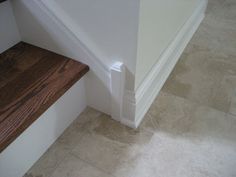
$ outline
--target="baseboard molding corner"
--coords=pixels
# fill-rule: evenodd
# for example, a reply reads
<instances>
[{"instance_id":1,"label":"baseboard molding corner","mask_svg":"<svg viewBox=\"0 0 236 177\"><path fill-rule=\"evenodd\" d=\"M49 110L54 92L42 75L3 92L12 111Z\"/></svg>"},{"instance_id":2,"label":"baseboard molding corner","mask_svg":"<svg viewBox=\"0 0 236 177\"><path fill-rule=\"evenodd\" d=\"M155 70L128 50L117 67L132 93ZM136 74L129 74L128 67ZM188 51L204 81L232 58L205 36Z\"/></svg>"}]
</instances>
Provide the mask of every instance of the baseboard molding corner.
<instances>
[{"instance_id":1,"label":"baseboard molding corner","mask_svg":"<svg viewBox=\"0 0 236 177\"><path fill-rule=\"evenodd\" d=\"M170 45L167 48L158 61L153 67L139 87L136 91L131 91L125 90L124 102L125 108L123 114L124 117L128 117L131 119L122 118L121 121L124 124L132 128L136 128L139 126L148 110L169 76L184 50L187 45L198 28L205 16L205 12L207 5L208 0L201 0L198 6L193 14L184 25Z\"/></svg>"}]
</instances>

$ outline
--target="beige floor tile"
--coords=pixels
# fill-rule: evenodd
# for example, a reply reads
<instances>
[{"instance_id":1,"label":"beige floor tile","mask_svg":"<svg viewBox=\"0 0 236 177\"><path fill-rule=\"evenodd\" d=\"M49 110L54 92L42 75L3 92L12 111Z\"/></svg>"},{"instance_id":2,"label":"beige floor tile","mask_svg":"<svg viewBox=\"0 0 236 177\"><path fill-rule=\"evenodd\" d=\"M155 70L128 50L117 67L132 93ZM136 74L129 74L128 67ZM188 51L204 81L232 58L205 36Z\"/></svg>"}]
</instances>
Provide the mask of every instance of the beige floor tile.
<instances>
[{"instance_id":1,"label":"beige floor tile","mask_svg":"<svg viewBox=\"0 0 236 177\"><path fill-rule=\"evenodd\" d=\"M188 100L166 93L162 92L157 98L148 112L145 118L140 127L147 130L151 131L157 134L164 132L170 136L181 137L189 137L189 141L197 139L197 140L201 140L205 138L215 139L221 141L225 141L236 144L236 136L235 138L236 130L236 119L228 114L209 107L202 106Z\"/></svg>"},{"instance_id":2,"label":"beige floor tile","mask_svg":"<svg viewBox=\"0 0 236 177\"><path fill-rule=\"evenodd\" d=\"M190 127L192 123L192 112L196 110L197 104L191 102L179 97L174 96L174 95L163 92L161 92L154 102L146 115L145 119L143 121L140 126L140 128L144 128L145 129L156 133L160 132L164 132L169 133L169 134L174 136L178 136L189 131Z\"/></svg>"},{"instance_id":3,"label":"beige floor tile","mask_svg":"<svg viewBox=\"0 0 236 177\"><path fill-rule=\"evenodd\" d=\"M79 118L74 121L65 131L58 139L48 150L33 166L27 173L25 176L28 177L50 177L52 173L59 164L64 158L74 147L79 142L81 138L84 134L84 130L83 128L90 119L100 115L101 113L91 108L87 108L79 117Z\"/></svg>"},{"instance_id":4,"label":"beige floor tile","mask_svg":"<svg viewBox=\"0 0 236 177\"><path fill-rule=\"evenodd\" d=\"M111 176L94 167L83 161L71 155L68 155L58 167L53 174L52 177L111 177Z\"/></svg>"},{"instance_id":5,"label":"beige floor tile","mask_svg":"<svg viewBox=\"0 0 236 177\"><path fill-rule=\"evenodd\" d=\"M147 116L140 127L155 132L155 134L146 146L138 158L128 164L124 164L120 170L121 174L126 174L133 177L143 176L158 177L169 177L173 176L178 177L187 177L191 176L204 177L232 177L236 175L236 171L234 167L236 163L236 117L208 107L201 106L187 100L165 93L161 93L152 106L148 114L149 118Z\"/></svg>"},{"instance_id":6,"label":"beige floor tile","mask_svg":"<svg viewBox=\"0 0 236 177\"><path fill-rule=\"evenodd\" d=\"M229 78L236 78L236 62L235 57L231 56L227 56L219 55L207 49L203 49L196 45L192 45L190 44L187 48L187 50L182 56L173 71L169 77L162 90L169 93L188 99L197 103L212 107L225 112L229 112L232 97L232 93L236 88L234 88L229 84L223 81Z\"/></svg>"},{"instance_id":7,"label":"beige floor tile","mask_svg":"<svg viewBox=\"0 0 236 177\"><path fill-rule=\"evenodd\" d=\"M88 132L74 149L72 153L78 157L114 176L121 177L142 177L146 176L151 177L187 177L192 176L203 177L208 176L213 177L232 176L236 175L236 171L232 167L236 162L236 118L225 113L208 107L201 106L195 103L179 97L163 92L160 93L149 112L141 126L136 132L111 120L105 115L93 120L88 128Z\"/></svg>"},{"instance_id":8,"label":"beige floor tile","mask_svg":"<svg viewBox=\"0 0 236 177\"><path fill-rule=\"evenodd\" d=\"M72 153L81 159L93 165L98 168L103 170L110 174L113 174L116 169L122 164L120 159L125 156L129 155L129 151L127 146L121 143L120 143L113 141L101 136L93 134L88 134L82 138L82 140L79 145L75 147Z\"/></svg>"},{"instance_id":9,"label":"beige floor tile","mask_svg":"<svg viewBox=\"0 0 236 177\"><path fill-rule=\"evenodd\" d=\"M216 18L209 16L211 15L206 15L206 16L202 23L199 27L197 31L194 35L189 44L193 44L197 45L203 49L207 49L212 51L212 53L217 53L218 55L229 56L236 56L236 50L235 52L236 42L235 40L236 36L236 21L231 21L223 20Z\"/></svg>"},{"instance_id":10,"label":"beige floor tile","mask_svg":"<svg viewBox=\"0 0 236 177\"><path fill-rule=\"evenodd\" d=\"M88 123L86 127L83 128L87 129L85 130L91 134L95 134L116 142L129 145L138 144L145 144L145 143L150 141L152 134L153 133L146 132L140 129L133 129L126 126L113 120L110 116L103 114L99 115L101 116L95 117L89 122Z\"/></svg>"},{"instance_id":11,"label":"beige floor tile","mask_svg":"<svg viewBox=\"0 0 236 177\"><path fill-rule=\"evenodd\" d=\"M60 143L57 142L53 144L48 150L31 168L25 175L24 177L51 177L51 175L56 168L59 164L65 157L68 153L69 152L67 147L66 147Z\"/></svg>"},{"instance_id":12,"label":"beige floor tile","mask_svg":"<svg viewBox=\"0 0 236 177\"><path fill-rule=\"evenodd\" d=\"M99 117L95 120L95 119L91 122L91 126L87 127L88 132L82 139L78 145L73 149L72 153L78 157L95 166L100 169L102 169L108 173L115 176L124 163L125 162L137 157L142 150L149 142L153 134L149 132L142 130L134 130L112 120L108 116L104 115Z\"/></svg>"},{"instance_id":13,"label":"beige floor tile","mask_svg":"<svg viewBox=\"0 0 236 177\"><path fill-rule=\"evenodd\" d=\"M214 141L210 139L204 139L196 142L182 136L180 137L172 137L167 134L163 133L158 133L153 137L152 141L147 148L146 154L143 155L143 159L138 159L142 164L146 164L144 169L141 164L140 166L142 170L142 175L135 174L134 176L144 176L146 175L152 177L158 176L163 177L190 177L194 176L199 177L231 177L235 176L236 172L234 166L236 162L235 144L233 145L229 145L224 142L218 141ZM141 169L137 169L134 171L138 171Z\"/></svg>"},{"instance_id":14,"label":"beige floor tile","mask_svg":"<svg viewBox=\"0 0 236 177\"><path fill-rule=\"evenodd\" d=\"M232 97L231 102L230 109L229 113L235 115L236 117L236 90Z\"/></svg>"},{"instance_id":15,"label":"beige floor tile","mask_svg":"<svg viewBox=\"0 0 236 177\"><path fill-rule=\"evenodd\" d=\"M66 130L58 139L57 141L64 145L66 147L70 150L72 150L78 143L83 135L86 128L87 124L90 124L91 121L89 120L94 119L101 115L102 113L91 108L86 108L86 109Z\"/></svg>"},{"instance_id":16,"label":"beige floor tile","mask_svg":"<svg viewBox=\"0 0 236 177\"><path fill-rule=\"evenodd\" d=\"M213 17L216 17L222 20L230 20L235 21L236 17L236 13L235 11L236 7L236 3L235 0L211 0L207 1L209 2L207 10L207 14L209 14Z\"/></svg>"},{"instance_id":17,"label":"beige floor tile","mask_svg":"<svg viewBox=\"0 0 236 177\"><path fill-rule=\"evenodd\" d=\"M229 111L230 114L236 115L236 76L234 75L228 75L224 77L221 84L223 85L225 90L224 92L229 94L227 96L231 98L230 106ZM220 92L219 94L221 94Z\"/></svg>"},{"instance_id":18,"label":"beige floor tile","mask_svg":"<svg viewBox=\"0 0 236 177\"><path fill-rule=\"evenodd\" d=\"M145 141L145 144L141 143L130 145L120 143L109 140L106 138L93 134L89 134L84 137L84 141L82 141L80 145L75 148L72 153L78 157L113 176L120 177L133 177L133 175L141 172L144 170L145 166L139 166L143 163L142 159L142 155L145 150L145 147L150 143ZM147 161L144 162L147 163Z\"/></svg>"},{"instance_id":19,"label":"beige floor tile","mask_svg":"<svg viewBox=\"0 0 236 177\"><path fill-rule=\"evenodd\" d=\"M190 139L192 138L196 138L202 140L208 141L213 141L218 143L222 142L222 144L233 145L234 145L236 151L236 136L235 138L236 130L236 121L235 117L220 111L206 107L203 107L199 106L193 113L193 122L190 128L190 132L188 134Z\"/></svg>"}]
</instances>

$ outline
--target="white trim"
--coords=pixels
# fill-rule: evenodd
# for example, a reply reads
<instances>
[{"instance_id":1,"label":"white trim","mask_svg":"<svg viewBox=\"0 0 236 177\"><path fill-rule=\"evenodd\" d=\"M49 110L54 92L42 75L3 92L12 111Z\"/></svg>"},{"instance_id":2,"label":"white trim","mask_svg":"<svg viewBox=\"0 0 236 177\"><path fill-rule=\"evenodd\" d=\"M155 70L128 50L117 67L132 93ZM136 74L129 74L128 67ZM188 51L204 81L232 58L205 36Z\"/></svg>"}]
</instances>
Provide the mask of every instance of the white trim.
<instances>
[{"instance_id":1,"label":"white trim","mask_svg":"<svg viewBox=\"0 0 236 177\"><path fill-rule=\"evenodd\" d=\"M131 128L136 129L138 128L139 124L135 124L137 123L133 121L126 118L124 118L120 120L121 123Z\"/></svg>"},{"instance_id":2,"label":"white trim","mask_svg":"<svg viewBox=\"0 0 236 177\"><path fill-rule=\"evenodd\" d=\"M111 114L112 118L118 121L120 121L122 113L123 97L124 93L125 81L125 68L123 63L119 62L118 62L114 64L111 69L111 102Z\"/></svg>"},{"instance_id":3,"label":"white trim","mask_svg":"<svg viewBox=\"0 0 236 177\"><path fill-rule=\"evenodd\" d=\"M137 128L157 95L161 89L178 60L188 43L204 18L204 16L207 4L207 0L202 0L199 6L187 22L186 22L173 41L165 51L141 84L138 89L134 92L127 90L126 89L124 99L124 104L127 108L123 113L124 118L120 121L128 126ZM127 119L128 116L131 119Z\"/></svg>"},{"instance_id":4,"label":"white trim","mask_svg":"<svg viewBox=\"0 0 236 177\"><path fill-rule=\"evenodd\" d=\"M65 33L71 36L71 39L75 39L79 47L85 51L88 55L90 60L91 60L88 64L90 64L90 63L98 69L100 70L107 75L111 74L110 73L110 67L104 63L102 59L106 58L105 57L98 49L94 43L93 43L82 29L75 23L73 21L57 4L52 1L42 0L34 0L34 1L41 9L42 10L60 27L65 31ZM87 64L87 63L89 61L81 61L83 62Z\"/></svg>"},{"instance_id":5,"label":"white trim","mask_svg":"<svg viewBox=\"0 0 236 177\"><path fill-rule=\"evenodd\" d=\"M107 57L99 48L93 41L89 35L84 31L82 29L79 24L74 21L55 1L41 0L34 0L29 2L26 0L22 0L26 7L31 8L37 12L46 14L43 16L47 16L53 24L52 23L51 28L55 30L60 29L65 39L69 39L69 41L64 41L67 46L69 49L71 45L73 48L78 48L78 52L76 51L68 51L68 55L72 52L73 57L67 55L68 57L77 59L81 62L87 64L90 68L90 72L86 74L86 85L87 101L89 106L94 108L104 113L111 114L111 92L112 94L111 85L111 75L112 63L107 61L114 61ZM50 25L46 19L46 25ZM29 3L34 3L30 6ZM34 45L38 45L37 43Z\"/></svg>"}]
</instances>

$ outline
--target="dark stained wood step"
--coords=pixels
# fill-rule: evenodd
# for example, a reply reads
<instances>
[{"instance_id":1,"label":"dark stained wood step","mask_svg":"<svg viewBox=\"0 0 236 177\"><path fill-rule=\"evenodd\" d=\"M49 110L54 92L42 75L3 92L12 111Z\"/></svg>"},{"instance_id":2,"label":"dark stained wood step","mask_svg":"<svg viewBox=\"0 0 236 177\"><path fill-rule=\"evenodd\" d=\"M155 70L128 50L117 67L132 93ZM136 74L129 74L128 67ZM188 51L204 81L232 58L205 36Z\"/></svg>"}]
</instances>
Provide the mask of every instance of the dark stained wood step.
<instances>
[{"instance_id":1,"label":"dark stained wood step","mask_svg":"<svg viewBox=\"0 0 236 177\"><path fill-rule=\"evenodd\" d=\"M29 44L21 42L1 54L0 55L0 153L13 141L43 113L75 83L89 70L88 66L79 62Z\"/></svg>"}]
</instances>

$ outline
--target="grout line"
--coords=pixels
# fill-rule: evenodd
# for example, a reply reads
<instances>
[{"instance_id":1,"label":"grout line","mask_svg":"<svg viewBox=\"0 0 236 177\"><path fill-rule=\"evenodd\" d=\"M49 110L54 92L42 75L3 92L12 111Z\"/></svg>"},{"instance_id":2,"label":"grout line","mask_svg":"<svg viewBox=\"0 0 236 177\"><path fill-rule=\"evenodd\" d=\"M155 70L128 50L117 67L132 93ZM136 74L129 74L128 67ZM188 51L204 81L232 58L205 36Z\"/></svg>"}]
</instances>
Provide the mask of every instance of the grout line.
<instances>
[{"instance_id":1,"label":"grout line","mask_svg":"<svg viewBox=\"0 0 236 177\"><path fill-rule=\"evenodd\" d=\"M71 153L69 154L76 158L91 166L100 171L108 175L113 175L110 177L116 177L114 175L109 173L103 169L99 167L98 167L94 164L88 161L81 158L76 154L72 152L68 152Z\"/></svg>"},{"instance_id":2,"label":"grout line","mask_svg":"<svg viewBox=\"0 0 236 177\"><path fill-rule=\"evenodd\" d=\"M225 114L230 115L232 115L230 116L236 117L236 114L234 114L230 112L229 112Z\"/></svg>"},{"instance_id":3,"label":"grout line","mask_svg":"<svg viewBox=\"0 0 236 177\"><path fill-rule=\"evenodd\" d=\"M217 111L227 114L228 114L230 113L222 110L220 110L218 109L208 105L201 103L200 103L196 101L191 100L187 98L177 95L174 94L167 91L161 90L161 91L165 93L173 96L177 98L183 99L196 105L200 107L203 107L211 109Z\"/></svg>"}]
</instances>

